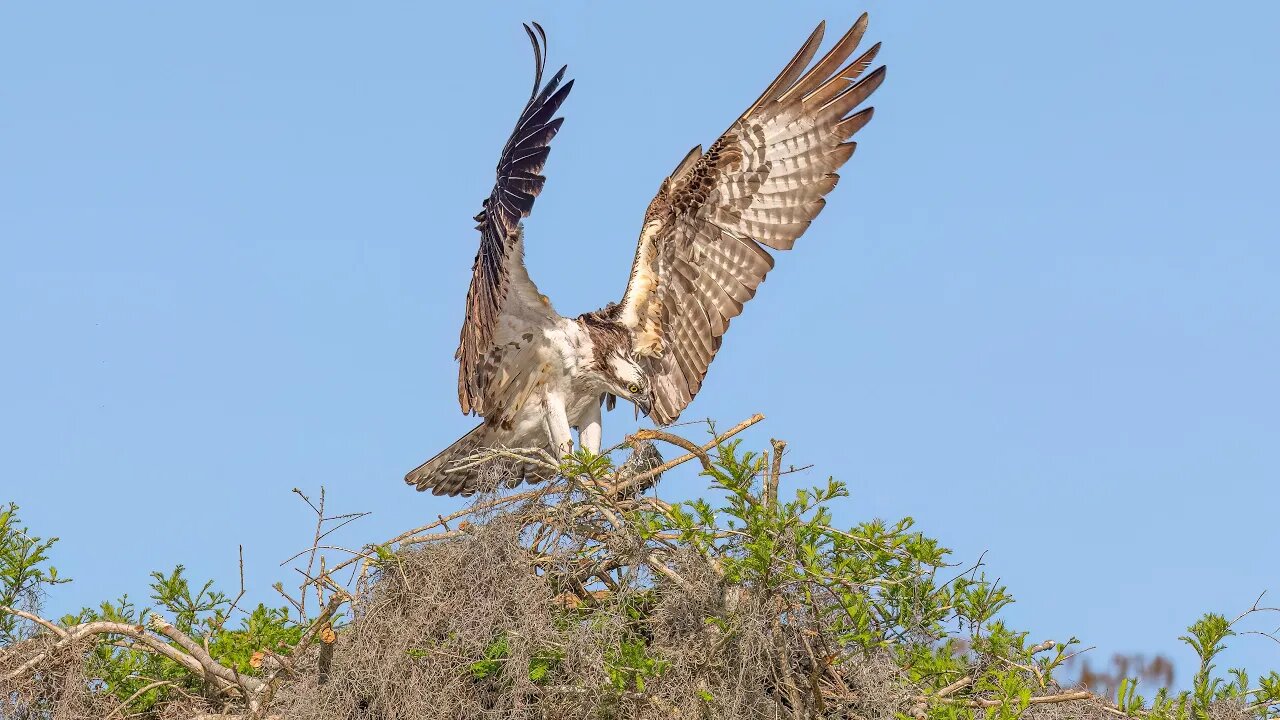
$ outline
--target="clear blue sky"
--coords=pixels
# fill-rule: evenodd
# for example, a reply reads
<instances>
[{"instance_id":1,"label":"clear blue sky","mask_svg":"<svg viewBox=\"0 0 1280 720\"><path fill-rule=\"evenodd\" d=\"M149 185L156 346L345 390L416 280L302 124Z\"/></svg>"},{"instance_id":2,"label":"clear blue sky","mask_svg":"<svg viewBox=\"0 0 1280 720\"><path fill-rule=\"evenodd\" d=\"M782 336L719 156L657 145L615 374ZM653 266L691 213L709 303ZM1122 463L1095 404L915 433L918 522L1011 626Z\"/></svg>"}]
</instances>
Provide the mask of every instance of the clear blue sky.
<instances>
[{"instance_id":1,"label":"clear blue sky","mask_svg":"<svg viewBox=\"0 0 1280 720\"><path fill-rule=\"evenodd\" d=\"M760 91L821 18L838 33L866 7L890 71L859 149L823 214L737 322L689 414L730 424L758 410L769 416L750 442L787 437L794 459L852 484L842 520L911 515L968 561L981 555L1020 599L1009 614L1038 638L1077 635L1099 651L1169 651L1185 674L1191 660L1175 639L1202 610L1242 610L1265 588L1280 596L1280 391L1279 48L1280 4L1152 2L831 2L601 3L568 0L551 3L427 3L3 4L0 15L0 497L17 501L35 530L62 537L57 561L77 581L49 598L55 611L144 588L147 569L182 563L234 585L236 542L244 542L251 589L266 598L279 561L307 544L308 517L289 489L328 486L334 507L375 512L338 538L351 544L381 539L457 504L407 490L401 475L473 424L457 411L453 355L476 238L471 218L491 184L493 164L529 88L531 59L519 21L538 18L550 34L552 64L568 63L577 82L528 234L530 271L565 314L589 310L621 294L642 211L659 182L693 144L710 142ZM1280 648L1245 637L1223 665L1280 666ZM632 427L629 409L606 419L606 441ZM668 483L668 496L697 490L688 479Z\"/></svg>"}]
</instances>

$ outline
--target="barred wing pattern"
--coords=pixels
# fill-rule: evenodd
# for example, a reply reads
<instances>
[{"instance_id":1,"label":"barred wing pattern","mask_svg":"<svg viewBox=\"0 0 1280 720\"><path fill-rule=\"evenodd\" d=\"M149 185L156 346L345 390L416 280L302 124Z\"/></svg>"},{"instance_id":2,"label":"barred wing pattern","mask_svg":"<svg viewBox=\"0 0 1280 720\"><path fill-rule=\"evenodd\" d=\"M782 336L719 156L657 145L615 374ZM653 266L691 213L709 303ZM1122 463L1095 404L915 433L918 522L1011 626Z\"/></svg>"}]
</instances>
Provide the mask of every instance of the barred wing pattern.
<instances>
[{"instance_id":1,"label":"barred wing pattern","mask_svg":"<svg viewBox=\"0 0 1280 720\"><path fill-rule=\"evenodd\" d=\"M821 60L809 67L824 36L822 23L758 100L704 153L696 146L662 184L647 210L626 292L610 312L633 332L633 349L646 366L654 394L653 418L660 424L673 423L696 395L732 318L738 316L774 264L767 249L789 250L824 205L823 196L838 184L836 171L851 157L856 145L848 139L871 119L872 108L850 114L883 82L883 65L858 82L878 53L879 43L846 65L866 30L865 13Z\"/></svg>"},{"instance_id":2,"label":"barred wing pattern","mask_svg":"<svg viewBox=\"0 0 1280 720\"><path fill-rule=\"evenodd\" d=\"M535 199L543 188L545 177L541 175L550 150L549 144L560 128L564 118L553 117L574 85L572 80L561 85L567 67L563 67L542 86L546 55L546 35L537 22L524 26L533 46L535 62L535 78L531 96L501 154L494 187L476 218L481 239L467 296L466 315L456 356L459 363L459 402L464 413L486 414L486 374L482 370L483 360L493 347L495 332L506 302L512 274L511 264L524 262L515 249L519 241L519 223L531 213Z\"/></svg>"}]
</instances>

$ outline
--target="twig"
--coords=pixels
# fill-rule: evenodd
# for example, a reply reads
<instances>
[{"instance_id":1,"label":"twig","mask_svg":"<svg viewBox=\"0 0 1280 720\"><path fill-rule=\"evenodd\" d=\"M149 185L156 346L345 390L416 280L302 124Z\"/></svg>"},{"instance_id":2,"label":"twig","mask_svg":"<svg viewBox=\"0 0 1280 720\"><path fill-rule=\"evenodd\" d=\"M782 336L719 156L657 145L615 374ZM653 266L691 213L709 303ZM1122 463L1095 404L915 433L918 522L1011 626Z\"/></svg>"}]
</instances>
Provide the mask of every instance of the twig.
<instances>
[{"instance_id":1,"label":"twig","mask_svg":"<svg viewBox=\"0 0 1280 720\"><path fill-rule=\"evenodd\" d=\"M1093 693L1086 691L1074 691L1055 695L1043 696L1033 696L1026 702L1030 705L1049 704L1098 699ZM988 708L1001 707L1011 701L1005 700L981 699L962 699L942 698L937 701L947 704L975 708ZM919 698L928 700L927 696Z\"/></svg>"},{"instance_id":2,"label":"twig","mask_svg":"<svg viewBox=\"0 0 1280 720\"><path fill-rule=\"evenodd\" d=\"M781 460L787 444L783 440L771 439L773 454L772 466L767 480L765 498L767 505L770 509L777 507L778 489L781 472Z\"/></svg>"},{"instance_id":3,"label":"twig","mask_svg":"<svg viewBox=\"0 0 1280 720\"><path fill-rule=\"evenodd\" d=\"M1231 621L1230 625L1234 626L1239 621L1251 614L1262 612L1280 612L1280 608L1274 607L1262 607L1260 604L1267 591L1263 590L1257 598L1250 608L1242 612Z\"/></svg>"},{"instance_id":4,"label":"twig","mask_svg":"<svg viewBox=\"0 0 1280 720\"><path fill-rule=\"evenodd\" d=\"M663 562L655 558L650 555L646 563L652 568L669 579L687 592L692 591L692 586L681 576Z\"/></svg>"},{"instance_id":5,"label":"twig","mask_svg":"<svg viewBox=\"0 0 1280 720\"><path fill-rule=\"evenodd\" d=\"M944 698L967 686L972 682L973 678L969 675L965 675L959 679L939 690L934 696L936 698Z\"/></svg>"},{"instance_id":6,"label":"twig","mask_svg":"<svg viewBox=\"0 0 1280 720\"><path fill-rule=\"evenodd\" d=\"M671 469L697 457L695 453L691 452L662 464L657 467L630 478L609 489L615 494L623 494L629 490ZM764 414L755 414L699 448L704 452L708 452L726 440L738 434L753 425L765 419Z\"/></svg>"},{"instance_id":7,"label":"twig","mask_svg":"<svg viewBox=\"0 0 1280 720\"><path fill-rule=\"evenodd\" d=\"M326 518L327 523L336 520L343 520L335 526L325 531L320 537L320 540L332 533L340 529L346 525L357 520L368 516L373 513L366 511L367 512L352 513Z\"/></svg>"},{"instance_id":8,"label":"twig","mask_svg":"<svg viewBox=\"0 0 1280 720\"><path fill-rule=\"evenodd\" d=\"M300 497L318 514L322 514L320 509L317 508L315 504L313 504L308 496L303 493L300 489L295 487L291 491L296 494Z\"/></svg>"},{"instance_id":9,"label":"twig","mask_svg":"<svg viewBox=\"0 0 1280 720\"><path fill-rule=\"evenodd\" d=\"M277 582L272 587L296 609L301 610L301 607L298 601L293 598L285 592L281 583Z\"/></svg>"},{"instance_id":10,"label":"twig","mask_svg":"<svg viewBox=\"0 0 1280 720\"><path fill-rule=\"evenodd\" d=\"M435 533L403 539L400 543L401 547L450 539L467 534L465 530L461 529L457 529L444 532Z\"/></svg>"},{"instance_id":11,"label":"twig","mask_svg":"<svg viewBox=\"0 0 1280 720\"><path fill-rule=\"evenodd\" d=\"M407 530L378 545L385 546L395 545L402 542L406 539L437 527L446 526L447 522L460 518L476 514L499 507L538 497L545 494L550 490L549 486L542 486L535 489L501 497L491 500L477 503L444 516L433 522ZM352 557L342 562L330 569L331 574L361 560L358 557Z\"/></svg>"},{"instance_id":12,"label":"twig","mask_svg":"<svg viewBox=\"0 0 1280 720\"><path fill-rule=\"evenodd\" d=\"M232 600L222 621L216 625L215 631L221 631L233 612L240 609L238 606L239 601L243 598L246 593L246 589L244 569L243 544L238 545L239 573L239 594ZM208 641L208 634L205 638L206 645Z\"/></svg>"},{"instance_id":13,"label":"twig","mask_svg":"<svg viewBox=\"0 0 1280 720\"><path fill-rule=\"evenodd\" d=\"M305 554L313 552L317 550L333 550L347 553L353 556L367 558L371 556L366 553L349 549L344 547L331 545L317 545L300 551L286 560L280 563L281 567L293 560ZM310 563L307 568L310 570ZM334 570L339 569L335 566Z\"/></svg>"},{"instance_id":14,"label":"twig","mask_svg":"<svg viewBox=\"0 0 1280 720\"><path fill-rule=\"evenodd\" d=\"M321 485L319 506L313 505L308 497L299 493L315 511L317 518L315 536L309 555L306 574L310 575L313 569L320 542L324 519L325 497L325 488ZM300 588L299 620L306 621L306 616L305 608L307 593L305 585Z\"/></svg>"},{"instance_id":15,"label":"twig","mask_svg":"<svg viewBox=\"0 0 1280 720\"><path fill-rule=\"evenodd\" d=\"M121 702L111 713L106 716L105 720L112 720L121 714L126 707L132 702L147 692L158 687L175 685L171 681L163 680L157 680L146 685Z\"/></svg>"},{"instance_id":16,"label":"twig","mask_svg":"<svg viewBox=\"0 0 1280 720\"><path fill-rule=\"evenodd\" d=\"M1034 655L1052 648L1057 644L1055 640L1046 640L1027 649L1028 655Z\"/></svg>"},{"instance_id":17,"label":"twig","mask_svg":"<svg viewBox=\"0 0 1280 720\"><path fill-rule=\"evenodd\" d=\"M61 638L67 638L67 632L57 625L48 620L31 613L7 606L0 606L0 611L34 622L49 630Z\"/></svg>"},{"instance_id":18,"label":"twig","mask_svg":"<svg viewBox=\"0 0 1280 720\"><path fill-rule=\"evenodd\" d=\"M710 470L712 466L707 451L685 438L657 429L641 429L631 435L630 440L634 442L642 442L656 440L661 440L684 449L692 456L698 458L705 470Z\"/></svg>"}]
</instances>

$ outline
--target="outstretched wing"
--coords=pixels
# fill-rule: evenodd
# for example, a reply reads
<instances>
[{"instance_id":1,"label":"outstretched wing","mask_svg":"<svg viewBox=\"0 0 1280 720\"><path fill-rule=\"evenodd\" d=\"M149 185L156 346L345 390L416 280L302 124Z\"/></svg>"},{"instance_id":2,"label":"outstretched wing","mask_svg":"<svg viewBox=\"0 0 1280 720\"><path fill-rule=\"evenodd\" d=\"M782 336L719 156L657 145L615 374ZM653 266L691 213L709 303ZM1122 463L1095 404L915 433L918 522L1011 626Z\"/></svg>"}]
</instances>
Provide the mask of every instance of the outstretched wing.
<instances>
[{"instance_id":1,"label":"outstretched wing","mask_svg":"<svg viewBox=\"0 0 1280 720\"><path fill-rule=\"evenodd\" d=\"M549 144L560 128L563 118L552 118L572 88L572 80L561 85L567 67L562 68L543 85L546 54L546 38L543 29L536 23L524 26L533 46L536 70L533 90L499 159L495 185L476 218L481 239L467 296L467 309L456 357L459 362L459 401L463 412L485 414L485 374L481 366L494 344L494 337L501 315L512 310L506 306L513 274L519 264L521 275L523 260L518 250L520 221L529 214L546 180L541 174L550 150Z\"/></svg>"},{"instance_id":2,"label":"outstretched wing","mask_svg":"<svg viewBox=\"0 0 1280 720\"><path fill-rule=\"evenodd\" d=\"M858 81L878 53L879 43L848 63L868 24L865 13L823 58L809 67L824 36L822 23L757 101L704 153L696 146L665 181L647 209L626 293L611 313L632 331L635 351L645 365L654 391L653 418L663 425L674 421L696 395L732 318L738 316L774 264L767 249L788 250L824 206L823 198L839 181L835 171L849 159L856 145L848 139L871 119L872 108L850 114L882 83L884 66Z\"/></svg>"}]
</instances>

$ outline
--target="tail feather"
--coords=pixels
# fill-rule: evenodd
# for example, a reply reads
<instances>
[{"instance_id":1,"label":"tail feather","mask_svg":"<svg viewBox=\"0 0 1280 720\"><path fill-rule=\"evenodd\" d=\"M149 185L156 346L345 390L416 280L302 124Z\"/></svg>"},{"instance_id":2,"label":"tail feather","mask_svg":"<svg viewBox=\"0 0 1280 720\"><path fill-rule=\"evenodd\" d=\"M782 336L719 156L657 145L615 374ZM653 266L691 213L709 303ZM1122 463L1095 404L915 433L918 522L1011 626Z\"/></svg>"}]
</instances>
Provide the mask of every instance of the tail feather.
<instances>
[{"instance_id":1,"label":"tail feather","mask_svg":"<svg viewBox=\"0 0 1280 720\"><path fill-rule=\"evenodd\" d=\"M408 484L413 485L420 491L431 490L433 494L454 496L466 490L467 473L446 474L444 470L454 463L472 454L482 446L481 440L486 433L484 423L473 429L446 448L407 474L404 481Z\"/></svg>"},{"instance_id":2,"label":"tail feather","mask_svg":"<svg viewBox=\"0 0 1280 720\"><path fill-rule=\"evenodd\" d=\"M466 496L504 484L513 487L523 482L538 482L546 479L545 473L526 465L518 467L511 463L498 461L462 470L453 470L452 466L487 447L511 446L511 438L503 438L499 432L493 432L489 424L481 424L405 476L405 482L420 491L430 490L435 495Z\"/></svg>"}]
</instances>

